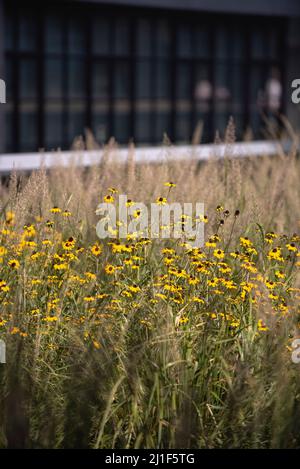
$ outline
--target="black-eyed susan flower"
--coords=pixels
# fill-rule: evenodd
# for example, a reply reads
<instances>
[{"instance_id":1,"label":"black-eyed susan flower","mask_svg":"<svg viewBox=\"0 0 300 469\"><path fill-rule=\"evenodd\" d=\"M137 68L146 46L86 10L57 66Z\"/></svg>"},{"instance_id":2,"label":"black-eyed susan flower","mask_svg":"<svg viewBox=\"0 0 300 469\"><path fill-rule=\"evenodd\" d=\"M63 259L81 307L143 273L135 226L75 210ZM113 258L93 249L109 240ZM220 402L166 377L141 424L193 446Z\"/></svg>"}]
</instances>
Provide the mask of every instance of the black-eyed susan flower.
<instances>
[{"instance_id":1,"label":"black-eyed susan flower","mask_svg":"<svg viewBox=\"0 0 300 469\"><path fill-rule=\"evenodd\" d=\"M111 264L107 264L105 267L105 269L104 269L107 274L109 275L113 275L115 273L116 269L116 267Z\"/></svg>"},{"instance_id":2,"label":"black-eyed susan flower","mask_svg":"<svg viewBox=\"0 0 300 469\"><path fill-rule=\"evenodd\" d=\"M91 251L93 255L97 257L100 256L100 255L102 251L102 247L97 243L96 243L91 247Z\"/></svg>"},{"instance_id":3,"label":"black-eyed susan flower","mask_svg":"<svg viewBox=\"0 0 300 469\"><path fill-rule=\"evenodd\" d=\"M71 211L67 210L64 210L62 213L63 216L66 217L70 217L72 215Z\"/></svg>"},{"instance_id":4,"label":"black-eyed susan flower","mask_svg":"<svg viewBox=\"0 0 300 469\"><path fill-rule=\"evenodd\" d=\"M268 328L265 323L264 323L262 319L259 319L257 325L258 332L259 331L263 332L268 330Z\"/></svg>"},{"instance_id":5,"label":"black-eyed susan flower","mask_svg":"<svg viewBox=\"0 0 300 469\"><path fill-rule=\"evenodd\" d=\"M286 249L287 247L288 251L293 252L297 252L298 250L295 244L296 243L290 243L286 244Z\"/></svg>"},{"instance_id":6,"label":"black-eyed susan flower","mask_svg":"<svg viewBox=\"0 0 300 469\"><path fill-rule=\"evenodd\" d=\"M158 197L156 200L156 204L159 205L166 205L167 201L168 200L164 197Z\"/></svg>"},{"instance_id":7,"label":"black-eyed susan flower","mask_svg":"<svg viewBox=\"0 0 300 469\"><path fill-rule=\"evenodd\" d=\"M214 257L216 257L218 259L223 259L225 256L225 254L223 250L219 249L215 249L213 252Z\"/></svg>"},{"instance_id":8,"label":"black-eyed susan flower","mask_svg":"<svg viewBox=\"0 0 300 469\"><path fill-rule=\"evenodd\" d=\"M67 263L59 263L54 264L53 268L56 270L67 270L69 266L68 265Z\"/></svg>"},{"instance_id":9,"label":"black-eyed susan flower","mask_svg":"<svg viewBox=\"0 0 300 469\"><path fill-rule=\"evenodd\" d=\"M0 279L0 291L4 292L8 292L10 289L6 282L4 280Z\"/></svg>"},{"instance_id":10,"label":"black-eyed susan flower","mask_svg":"<svg viewBox=\"0 0 300 469\"><path fill-rule=\"evenodd\" d=\"M71 237L69 237L68 240L64 241L62 244L63 249L69 251L67 250L71 250L74 249L76 241L75 238Z\"/></svg>"},{"instance_id":11,"label":"black-eyed susan flower","mask_svg":"<svg viewBox=\"0 0 300 469\"><path fill-rule=\"evenodd\" d=\"M109 195L105 195L103 199L104 202L107 203L113 203L114 201L114 197L112 195L108 194Z\"/></svg>"},{"instance_id":12,"label":"black-eyed susan flower","mask_svg":"<svg viewBox=\"0 0 300 469\"><path fill-rule=\"evenodd\" d=\"M269 251L267 258L271 260L283 261L282 252L281 254L281 249L278 247L276 247Z\"/></svg>"},{"instance_id":13,"label":"black-eyed susan flower","mask_svg":"<svg viewBox=\"0 0 300 469\"><path fill-rule=\"evenodd\" d=\"M252 246L252 241L247 237L240 237L240 243L242 247L248 248Z\"/></svg>"},{"instance_id":14,"label":"black-eyed susan flower","mask_svg":"<svg viewBox=\"0 0 300 469\"><path fill-rule=\"evenodd\" d=\"M12 268L16 270L19 269L20 265L20 262L16 259L12 259L8 261L8 265Z\"/></svg>"},{"instance_id":15,"label":"black-eyed susan flower","mask_svg":"<svg viewBox=\"0 0 300 469\"><path fill-rule=\"evenodd\" d=\"M176 184L173 182L166 182L163 184L167 187L172 188L176 187Z\"/></svg>"},{"instance_id":16,"label":"black-eyed susan flower","mask_svg":"<svg viewBox=\"0 0 300 469\"><path fill-rule=\"evenodd\" d=\"M50 210L50 212L55 214L60 213L61 213L61 209L57 206L53 206Z\"/></svg>"},{"instance_id":17,"label":"black-eyed susan flower","mask_svg":"<svg viewBox=\"0 0 300 469\"><path fill-rule=\"evenodd\" d=\"M15 217L15 213L11 211L7 211L5 215L5 223L8 225L12 225L14 223Z\"/></svg>"}]
</instances>

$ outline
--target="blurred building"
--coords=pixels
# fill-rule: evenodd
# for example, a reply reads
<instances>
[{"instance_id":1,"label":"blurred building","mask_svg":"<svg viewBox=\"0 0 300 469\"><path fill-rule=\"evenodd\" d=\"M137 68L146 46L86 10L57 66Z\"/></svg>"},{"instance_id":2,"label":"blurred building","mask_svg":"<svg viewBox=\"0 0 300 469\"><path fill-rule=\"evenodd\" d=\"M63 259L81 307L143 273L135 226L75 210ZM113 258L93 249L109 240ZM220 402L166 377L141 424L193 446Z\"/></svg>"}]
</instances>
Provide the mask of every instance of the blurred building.
<instances>
[{"instance_id":1,"label":"blurred building","mask_svg":"<svg viewBox=\"0 0 300 469\"><path fill-rule=\"evenodd\" d=\"M236 120L238 137L242 137L246 129L251 128L255 137L262 138L263 117L285 112L292 121L298 118L295 107L291 102L290 80L300 77L300 0L254 0L250 1L230 0L169 0L43 1L36 3L7 0L0 0L0 78L5 79L7 90L7 104L0 104L0 152L35 151L40 148L69 148L74 138L90 128L101 144L113 135L123 145L132 139L139 144L153 144L161 142L165 132L173 142L189 142L199 121L204 122L203 137L205 141L212 140L217 129L223 132L230 115Z\"/></svg>"}]
</instances>

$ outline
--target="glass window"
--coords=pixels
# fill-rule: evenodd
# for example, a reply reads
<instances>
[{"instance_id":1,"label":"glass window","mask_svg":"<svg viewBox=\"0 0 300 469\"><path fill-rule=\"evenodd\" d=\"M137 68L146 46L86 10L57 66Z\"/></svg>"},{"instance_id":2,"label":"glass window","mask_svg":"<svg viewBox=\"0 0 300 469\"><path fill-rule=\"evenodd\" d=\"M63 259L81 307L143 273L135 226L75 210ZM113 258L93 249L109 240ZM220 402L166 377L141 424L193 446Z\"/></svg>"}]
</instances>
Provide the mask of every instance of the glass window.
<instances>
[{"instance_id":1,"label":"glass window","mask_svg":"<svg viewBox=\"0 0 300 469\"><path fill-rule=\"evenodd\" d=\"M156 65L156 70L155 93L157 98L169 97L171 92L171 73L170 66L169 62L163 61L159 61Z\"/></svg>"},{"instance_id":2,"label":"glass window","mask_svg":"<svg viewBox=\"0 0 300 469\"><path fill-rule=\"evenodd\" d=\"M104 17L96 17L93 22L92 37L92 50L94 54L101 54L105 55L109 54L110 50L110 46L111 42L110 39L111 23L109 19Z\"/></svg>"},{"instance_id":3,"label":"glass window","mask_svg":"<svg viewBox=\"0 0 300 469\"><path fill-rule=\"evenodd\" d=\"M16 142L14 142L14 124L13 113L11 109L8 110L6 105L5 120L5 139L6 151L8 152L12 152L14 151L14 147Z\"/></svg>"},{"instance_id":4,"label":"glass window","mask_svg":"<svg viewBox=\"0 0 300 469\"><path fill-rule=\"evenodd\" d=\"M160 112L156 114L155 123L155 138L156 142L162 142L163 140L164 134L170 135L170 124L171 122L170 113L162 112Z\"/></svg>"},{"instance_id":5,"label":"glass window","mask_svg":"<svg viewBox=\"0 0 300 469\"><path fill-rule=\"evenodd\" d=\"M98 142L104 142L108 140L111 135L110 134L108 126L108 105L104 103L98 103L93 106L93 120L92 127L95 137Z\"/></svg>"},{"instance_id":6,"label":"glass window","mask_svg":"<svg viewBox=\"0 0 300 469\"><path fill-rule=\"evenodd\" d=\"M78 98L86 96L86 65L84 61L79 59L70 59L68 65L68 94L70 98Z\"/></svg>"},{"instance_id":7,"label":"glass window","mask_svg":"<svg viewBox=\"0 0 300 469\"><path fill-rule=\"evenodd\" d=\"M116 62L115 64L114 75L114 97L118 99L119 98L129 98L130 90L130 74L129 63L123 61L121 62Z\"/></svg>"},{"instance_id":8,"label":"glass window","mask_svg":"<svg viewBox=\"0 0 300 469\"><path fill-rule=\"evenodd\" d=\"M135 140L139 143L150 143L151 139L151 113L147 112L137 112L136 116L135 129Z\"/></svg>"},{"instance_id":9,"label":"glass window","mask_svg":"<svg viewBox=\"0 0 300 469\"><path fill-rule=\"evenodd\" d=\"M8 58L6 59L5 68L5 75L6 91L6 95L7 101L9 101L14 98L13 93L13 79L14 75L13 70L13 62L12 58Z\"/></svg>"},{"instance_id":10,"label":"glass window","mask_svg":"<svg viewBox=\"0 0 300 469\"><path fill-rule=\"evenodd\" d=\"M229 54L230 49L229 38L229 33L228 28L226 31L225 27L220 27L216 29L215 34L216 59L227 59Z\"/></svg>"},{"instance_id":11,"label":"glass window","mask_svg":"<svg viewBox=\"0 0 300 469\"><path fill-rule=\"evenodd\" d=\"M130 34L128 21L121 19L117 18L115 22L114 29L114 50L115 54L120 55L125 55L129 53Z\"/></svg>"},{"instance_id":12,"label":"glass window","mask_svg":"<svg viewBox=\"0 0 300 469\"><path fill-rule=\"evenodd\" d=\"M177 34L177 53L179 57L190 57L192 54L192 31L190 26L188 25L183 25L178 27Z\"/></svg>"},{"instance_id":13,"label":"glass window","mask_svg":"<svg viewBox=\"0 0 300 469\"><path fill-rule=\"evenodd\" d=\"M92 94L93 98L108 98L109 94L109 87L108 68L108 64L105 62L98 62L93 64L92 73Z\"/></svg>"},{"instance_id":14,"label":"glass window","mask_svg":"<svg viewBox=\"0 0 300 469\"><path fill-rule=\"evenodd\" d=\"M195 36L194 47L195 55L200 58L210 58L212 53L211 48L211 39L210 34L208 28L203 25L200 25L202 26L196 28L195 32Z\"/></svg>"},{"instance_id":15,"label":"glass window","mask_svg":"<svg viewBox=\"0 0 300 469\"><path fill-rule=\"evenodd\" d=\"M251 40L251 52L252 58L259 59L267 58L266 57L266 39L264 34L262 30L256 29L257 30L254 29L252 33Z\"/></svg>"},{"instance_id":16,"label":"glass window","mask_svg":"<svg viewBox=\"0 0 300 469\"><path fill-rule=\"evenodd\" d=\"M129 137L129 118L128 113L124 112L126 113L116 113L114 116L114 135L118 143L124 143L122 144L128 143Z\"/></svg>"},{"instance_id":17,"label":"glass window","mask_svg":"<svg viewBox=\"0 0 300 469\"><path fill-rule=\"evenodd\" d=\"M35 51L38 43L37 38L37 20L33 14L27 14L23 11L20 18L19 35L19 49L22 51Z\"/></svg>"},{"instance_id":18,"label":"glass window","mask_svg":"<svg viewBox=\"0 0 300 469\"><path fill-rule=\"evenodd\" d=\"M186 142L190 141L191 136L190 133L190 114L185 112L178 112L176 116L176 138L177 142Z\"/></svg>"},{"instance_id":19,"label":"glass window","mask_svg":"<svg viewBox=\"0 0 300 469\"><path fill-rule=\"evenodd\" d=\"M69 103L68 124L68 136L69 144L73 143L74 138L80 135L83 135L85 127L85 103L81 101L76 102Z\"/></svg>"},{"instance_id":20,"label":"glass window","mask_svg":"<svg viewBox=\"0 0 300 469\"><path fill-rule=\"evenodd\" d=\"M14 40L16 24L13 18L12 18L11 14L6 15L5 24L5 49L8 50L12 50L14 47Z\"/></svg>"},{"instance_id":21,"label":"glass window","mask_svg":"<svg viewBox=\"0 0 300 469\"><path fill-rule=\"evenodd\" d=\"M149 57L152 53L152 25L149 19L139 19L137 25L136 48L137 55L143 57Z\"/></svg>"},{"instance_id":22,"label":"glass window","mask_svg":"<svg viewBox=\"0 0 300 469\"><path fill-rule=\"evenodd\" d=\"M35 111L31 110L29 106L22 106L20 117L20 145L21 151L38 151L37 134L37 115Z\"/></svg>"},{"instance_id":23,"label":"glass window","mask_svg":"<svg viewBox=\"0 0 300 469\"><path fill-rule=\"evenodd\" d=\"M21 59L19 63L19 80L20 94L20 98L35 98L37 95L37 65L35 59Z\"/></svg>"},{"instance_id":24,"label":"glass window","mask_svg":"<svg viewBox=\"0 0 300 469\"><path fill-rule=\"evenodd\" d=\"M152 74L151 62L149 61L143 60L145 61L139 61L137 64L136 88L136 92L137 98L151 98L151 85L152 81L151 72Z\"/></svg>"},{"instance_id":25,"label":"glass window","mask_svg":"<svg viewBox=\"0 0 300 469\"><path fill-rule=\"evenodd\" d=\"M245 36L242 30L233 30L230 34L230 40L229 38L230 43L229 52L232 58L238 60L243 60L245 56Z\"/></svg>"},{"instance_id":26,"label":"glass window","mask_svg":"<svg viewBox=\"0 0 300 469\"><path fill-rule=\"evenodd\" d=\"M63 59L49 58L45 60L45 94L46 98L57 98L63 96Z\"/></svg>"},{"instance_id":27,"label":"glass window","mask_svg":"<svg viewBox=\"0 0 300 469\"><path fill-rule=\"evenodd\" d=\"M171 51L171 32L168 24L167 21L163 20L159 20L157 24L155 33L156 47L155 54L159 57L170 57Z\"/></svg>"},{"instance_id":28,"label":"glass window","mask_svg":"<svg viewBox=\"0 0 300 469\"><path fill-rule=\"evenodd\" d=\"M80 54L85 53L86 49L86 43L87 37L85 25L84 21L79 19L71 19L69 23L68 32L68 46L70 54Z\"/></svg>"},{"instance_id":29,"label":"glass window","mask_svg":"<svg viewBox=\"0 0 300 469\"><path fill-rule=\"evenodd\" d=\"M179 98L185 98L190 99L191 95L192 95L191 78L191 68L190 63L180 63L177 65L176 86L176 96Z\"/></svg>"},{"instance_id":30,"label":"glass window","mask_svg":"<svg viewBox=\"0 0 300 469\"><path fill-rule=\"evenodd\" d=\"M61 102L53 102L46 104L45 109L45 142L47 149L52 149L62 147L63 143L63 111L62 107Z\"/></svg>"},{"instance_id":31,"label":"glass window","mask_svg":"<svg viewBox=\"0 0 300 469\"><path fill-rule=\"evenodd\" d=\"M63 48L63 26L62 19L57 15L47 15L45 19L46 20L45 31L45 46L46 52L51 53L61 53Z\"/></svg>"}]
</instances>

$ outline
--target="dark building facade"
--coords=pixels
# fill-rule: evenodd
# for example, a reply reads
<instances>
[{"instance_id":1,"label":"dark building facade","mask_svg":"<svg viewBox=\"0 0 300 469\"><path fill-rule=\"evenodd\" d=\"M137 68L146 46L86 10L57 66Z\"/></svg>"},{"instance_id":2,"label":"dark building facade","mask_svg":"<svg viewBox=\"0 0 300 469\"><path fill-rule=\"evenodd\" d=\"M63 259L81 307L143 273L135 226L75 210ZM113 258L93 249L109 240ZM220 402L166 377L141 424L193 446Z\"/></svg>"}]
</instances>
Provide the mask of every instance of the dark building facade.
<instances>
[{"instance_id":1,"label":"dark building facade","mask_svg":"<svg viewBox=\"0 0 300 469\"><path fill-rule=\"evenodd\" d=\"M106 142L113 135L120 144L126 144L132 139L139 144L156 144L162 141L165 132L173 142L181 143L190 141L198 122L203 122L203 137L205 141L213 140L216 129L223 132L230 115L235 118L238 138L249 128L257 139L262 137L264 116L283 112L295 123L300 112L291 102L290 81L300 77L300 2L296 0L284 1L256 0L244 2L232 0L153 0L69 1L32 3L0 0L0 78L5 79L7 90L7 103L0 106L0 152L23 152L41 149L69 148L75 137L90 128L100 143Z\"/></svg>"}]
</instances>

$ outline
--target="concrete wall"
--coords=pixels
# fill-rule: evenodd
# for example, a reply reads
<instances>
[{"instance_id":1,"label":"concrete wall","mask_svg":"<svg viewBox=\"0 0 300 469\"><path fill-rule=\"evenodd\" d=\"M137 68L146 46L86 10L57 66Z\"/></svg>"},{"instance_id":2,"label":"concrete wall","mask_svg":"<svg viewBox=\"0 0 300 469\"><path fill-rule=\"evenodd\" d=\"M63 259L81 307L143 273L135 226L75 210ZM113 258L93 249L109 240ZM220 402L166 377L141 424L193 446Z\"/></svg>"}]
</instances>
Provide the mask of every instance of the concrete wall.
<instances>
[{"instance_id":1,"label":"concrete wall","mask_svg":"<svg viewBox=\"0 0 300 469\"><path fill-rule=\"evenodd\" d=\"M109 5L113 4L118 5L163 8L181 10L186 10L205 11L231 13L256 14L271 16L296 16L296 15L300 16L300 0L69 0L72 1L91 3L100 3Z\"/></svg>"},{"instance_id":2,"label":"concrete wall","mask_svg":"<svg viewBox=\"0 0 300 469\"><path fill-rule=\"evenodd\" d=\"M0 79L4 79L5 78L4 69L4 21L3 0L0 0ZM5 145L5 104L0 104L0 153L4 151Z\"/></svg>"}]
</instances>

